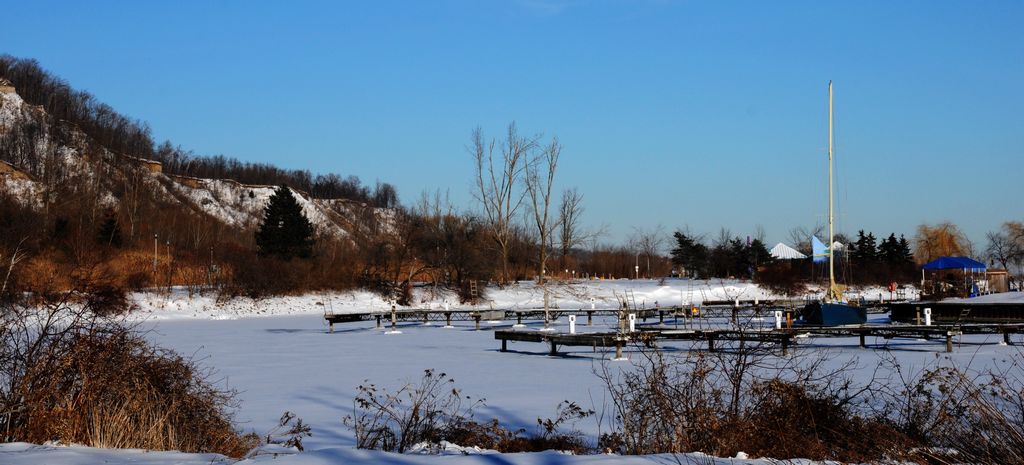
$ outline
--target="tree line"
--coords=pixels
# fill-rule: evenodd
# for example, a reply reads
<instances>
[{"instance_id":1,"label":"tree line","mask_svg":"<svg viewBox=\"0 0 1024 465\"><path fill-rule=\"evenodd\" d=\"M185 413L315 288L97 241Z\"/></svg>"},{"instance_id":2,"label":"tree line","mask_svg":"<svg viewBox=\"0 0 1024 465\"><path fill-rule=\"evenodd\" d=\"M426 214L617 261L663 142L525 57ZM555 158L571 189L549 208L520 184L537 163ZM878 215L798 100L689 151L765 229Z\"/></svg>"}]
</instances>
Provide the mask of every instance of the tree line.
<instances>
[{"instance_id":1,"label":"tree line","mask_svg":"<svg viewBox=\"0 0 1024 465\"><path fill-rule=\"evenodd\" d=\"M283 293L364 286L407 301L415 284L451 288L470 299L471 282L507 284L515 281L597 277L605 278L683 276L710 278L768 279L773 275L805 280L815 277L810 262L784 265L770 258L762 231L745 238L723 229L714 239L684 231L667 234L659 228L636 230L628 243L601 243L604 228L584 228L585 195L573 187L561 189L555 174L564 149L558 138L524 133L512 122L495 137L478 128L470 132L467 162L474 167L474 205L460 210L441 193L424 193L420 199L403 206L393 186L381 182L371 189L354 177L314 174L220 156L200 157L167 142L154 147L146 124L123 116L42 70L35 61L1 56L0 75L12 81L27 100L61 116L8 129L0 143L0 156L35 175L43 189L41 206L25 206L11 192L0 196L0 256L30 251L35 277L21 276L30 289L66 286L82 266L95 268L89 276L131 289L174 284L215 287L229 294ZM245 183L287 186L319 198L343 198L363 203L343 218L348 234L344 239L323 237L313 228L294 228L311 239L297 254L266 253L256 230L215 221L161 194L149 173L119 156L81 157L82 166L68 166L57 151L61 143L74 144L60 120L76 125L93 139L84 151L103 154L107 144L127 156L159 160L167 173L210 178L231 178ZM911 240L892 232L879 241L874 234L861 231L853 238L836 235L847 247L850 283L912 282L915 265L942 255L973 255L974 248L955 224L920 225ZM1021 266L1024 237L1022 223L1010 222L989 235L988 259L1007 268ZM791 243L810 255L810 236L821 231L798 228L791 231ZM36 143L47 137L57 138L49 144ZM108 191L118 200L111 204Z\"/></svg>"}]
</instances>

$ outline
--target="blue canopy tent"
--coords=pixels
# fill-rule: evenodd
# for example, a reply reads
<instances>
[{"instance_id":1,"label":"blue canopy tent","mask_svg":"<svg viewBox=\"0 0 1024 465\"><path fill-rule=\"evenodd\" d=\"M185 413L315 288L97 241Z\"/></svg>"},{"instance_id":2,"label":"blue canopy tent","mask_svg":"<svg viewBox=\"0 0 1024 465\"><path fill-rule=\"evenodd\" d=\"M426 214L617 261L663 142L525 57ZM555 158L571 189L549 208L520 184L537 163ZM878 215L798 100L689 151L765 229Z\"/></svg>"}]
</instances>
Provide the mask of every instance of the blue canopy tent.
<instances>
[{"instance_id":1,"label":"blue canopy tent","mask_svg":"<svg viewBox=\"0 0 1024 465\"><path fill-rule=\"evenodd\" d=\"M931 293L937 296L973 297L979 295L978 281L975 276L979 272L983 277L987 269L986 264L967 257L947 257L943 256L922 266L922 287L927 289L924 275L925 271L931 271L933 278L931 288ZM935 274L942 271L957 271L962 272L963 283L954 284L949 275L941 279Z\"/></svg>"},{"instance_id":2,"label":"blue canopy tent","mask_svg":"<svg viewBox=\"0 0 1024 465\"><path fill-rule=\"evenodd\" d=\"M977 272L984 272L987 268L985 264L967 257L941 257L928 263L923 266L923 270L951 270L949 269Z\"/></svg>"}]
</instances>

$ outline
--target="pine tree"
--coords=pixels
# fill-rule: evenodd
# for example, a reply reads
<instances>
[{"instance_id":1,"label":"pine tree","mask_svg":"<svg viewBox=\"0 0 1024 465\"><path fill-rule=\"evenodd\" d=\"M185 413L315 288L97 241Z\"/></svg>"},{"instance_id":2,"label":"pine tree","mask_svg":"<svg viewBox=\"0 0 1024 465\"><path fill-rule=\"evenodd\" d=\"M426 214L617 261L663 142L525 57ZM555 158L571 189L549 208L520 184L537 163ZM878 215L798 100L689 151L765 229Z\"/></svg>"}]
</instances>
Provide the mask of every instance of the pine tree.
<instances>
[{"instance_id":1,"label":"pine tree","mask_svg":"<svg viewBox=\"0 0 1024 465\"><path fill-rule=\"evenodd\" d=\"M116 212L109 212L108 213L98 232L97 239L99 243L113 246L114 247L120 247L122 244L122 238L120 229L117 220Z\"/></svg>"},{"instance_id":2,"label":"pine tree","mask_svg":"<svg viewBox=\"0 0 1024 465\"><path fill-rule=\"evenodd\" d=\"M869 232L867 236L866 241L864 248L861 252L867 260L871 263L876 263L878 260L878 253L876 245L876 239L873 233Z\"/></svg>"},{"instance_id":3,"label":"pine tree","mask_svg":"<svg viewBox=\"0 0 1024 465\"><path fill-rule=\"evenodd\" d=\"M289 259L294 257L309 258L312 254L314 227L303 213L301 207L287 186L281 185L270 198L268 204L265 209L263 222L256 233L257 253L262 256L274 256L285 259Z\"/></svg>"},{"instance_id":4,"label":"pine tree","mask_svg":"<svg viewBox=\"0 0 1024 465\"><path fill-rule=\"evenodd\" d=\"M872 233L865 234L864 230L859 230L857 239L851 252L851 258L862 266L866 265L870 265L874 263L877 257L876 246L876 240Z\"/></svg>"},{"instance_id":5,"label":"pine tree","mask_svg":"<svg viewBox=\"0 0 1024 465\"><path fill-rule=\"evenodd\" d=\"M898 266L902 264L902 256L899 243L894 233L891 233L889 237L885 239L879 244L878 251L878 256L879 260L890 266Z\"/></svg>"},{"instance_id":6,"label":"pine tree","mask_svg":"<svg viewBox=\"0 0 1024 465\"><path fill-rule=\"evenodd\" d=\"M748 248L752 264L752 271L751 275L752 279L756 275L758 267L769 264L774 260L764 243L758 239L754 239L750 244Z\"/></svg>"},{"instance_id":7,"label":"pine tree","mask_svg":"<svg viewBox=\"0 0 1024 465\"><path fill-rule=\"evenodd\" d=\"M673 233L678 246L671 251L672 263L683 268L686 272L692 276L704 275L706 271L708 263L708 250L706 246L693 237L687 235L680 231Z\"/></svg>"},{"instance_id":8,"label":"pine tree","mask_svg":"<svg viewBox=\"0 0 1024 465\"><path fill-rule=\"evenodd\" d=\"M900 254L902 255L902 259L905 264L914 265L914 256L911 250L908 240L901 234L899 241Z\"/></svg>"}]
</instances>

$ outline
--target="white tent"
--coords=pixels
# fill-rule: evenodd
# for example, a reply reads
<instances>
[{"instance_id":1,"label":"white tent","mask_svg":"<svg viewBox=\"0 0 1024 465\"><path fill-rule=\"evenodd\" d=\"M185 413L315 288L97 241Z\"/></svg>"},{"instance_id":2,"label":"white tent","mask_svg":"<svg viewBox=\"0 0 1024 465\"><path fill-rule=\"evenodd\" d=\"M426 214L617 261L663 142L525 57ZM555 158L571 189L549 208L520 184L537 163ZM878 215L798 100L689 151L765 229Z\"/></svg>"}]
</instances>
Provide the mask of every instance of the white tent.
<instances>
[{"instance_id":1,"label":"white tent","mask_svg":"<svg viewBox=\"0 0 1024 465\"><path fill-rule=\"evenodd\" d=\"M782 243L778 243L770 251L771 256L776 259L805 259L807 256L792 248Z\"/></svg>"}]
</instances>

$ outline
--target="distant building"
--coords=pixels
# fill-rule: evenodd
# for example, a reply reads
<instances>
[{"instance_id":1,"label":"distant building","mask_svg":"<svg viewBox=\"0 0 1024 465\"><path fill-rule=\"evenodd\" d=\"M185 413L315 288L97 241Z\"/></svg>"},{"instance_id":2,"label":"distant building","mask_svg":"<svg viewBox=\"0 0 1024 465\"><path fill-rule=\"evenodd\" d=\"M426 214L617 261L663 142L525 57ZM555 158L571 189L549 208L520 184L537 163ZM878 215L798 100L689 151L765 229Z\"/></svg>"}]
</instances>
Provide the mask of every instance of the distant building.
<instances>
[{"instance_id":1,"label":"distant building","mask_svg":"<svg viewBox=\"0 0 1024 465\"><path fill-rule=\"evenodd\" d=\"M780 242L771 249L770 254L773 258L780 260L794 260L805 259L808 257L791 247L785 244Z\"/></svg>"},{"instance_id":2,"label":"distant building","mask_svg":"<svg viewBox=\"0 0 1024 465\"><path fill-rule=\"evenodd\" d=\"M162 173L162 163L158 161L154 160L147 159L128 156L126 154L125 158L127 158L136 164L136 165L145 169L151 173Z\"/></svg>"}]
</instances>

